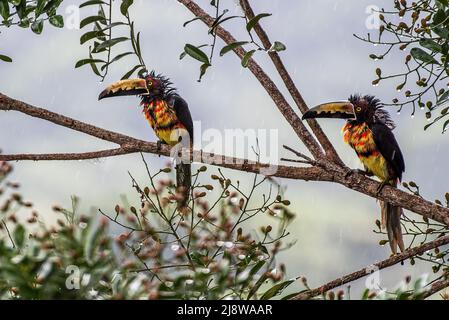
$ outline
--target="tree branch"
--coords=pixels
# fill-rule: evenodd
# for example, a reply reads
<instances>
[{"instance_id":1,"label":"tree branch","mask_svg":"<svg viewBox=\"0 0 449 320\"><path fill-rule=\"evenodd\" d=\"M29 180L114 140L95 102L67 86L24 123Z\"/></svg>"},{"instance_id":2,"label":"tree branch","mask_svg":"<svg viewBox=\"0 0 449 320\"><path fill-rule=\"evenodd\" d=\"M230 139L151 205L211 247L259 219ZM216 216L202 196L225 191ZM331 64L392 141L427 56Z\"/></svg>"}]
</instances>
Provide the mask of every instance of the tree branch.
<instances>
[{"instance_id":1,"label":"tree branch","mask_svg":"<svg viewBox=\"0 0 449 320\"><path fill-rule=\"evenodd\" d=\"M255 32L261 41L277 70L285 85L292 97L302 114L308 111L309 109L303 98L286 68L278 53L275 51L267 51L273 46L267 34L258 21L254 27ZM309 119L308 123L314 134L324 149L328 157L336 163L343 164L335 149L315 119ZM240 4L245 14L249 20L255 17L254 12L250 5L248 0L240 0Z\"/></svg>"},{"instance_id":2,"label":"tree branch","mask_svg":"<svg viewBox=\"0 0 449 320\"><path fill-rule=\"evenodd\" d=\"M379 182L370 179L361 174L338 165L325 159L315 161L316 165L311 167L299 167L257 163L253 161L217 155L195 150L191 154L192 161L248 172L252 172L275 177L309 181L324 181L338 183L348 188L378 199L383 200L449 226L449 209L428 201L420 197L405 192L387 185L378 194ZM8 97L0 93L0 110L14 110L28 115L46 120L56 124L100 139L118 144L122 148L95 152L96 153L36 155L31 154L13 155L0 155L0 161L31 160L65 160L74 159L78 160L91 159L95 156L100 157L111 156L111 152L122 154L140 152L149 153L171 157L170 148L165 145L159 146L155 143L151 143L97 127L44 109L32 106L26 103Z\"/></svg>"},{"instance_id":3,"label":"tree branch","mask_svg":"<svg viewBox=\"0 0 449 320\"><path fill-rule=\"evenodd\" d=\"M380 270L394 265L409 258L449 243L449 235L438 238L435 240L414 248L407 250L400 254L392 256L388 259L379 262L332 281L317 288L304 292L300 293L292 298L294 300L298 300L309 299L322 294L328 291L363 277L370 274L374 267ZM426 297L442 289L449 284L447 279L445 282L439 284L435 283L428 292L433 291L432 293L426 296Z\"/></svg>"},{"instance_id":4,"label":"tree branch","mask_svg":"<svg viewBox=\"0 0 449 320\"><path fill-rule=\"evenodd\" d=\"M251 58L248 64L248 68L257 79L270 96L279 110L288 122L298 136L315 158L322 158L324 155L320 146L314 137L310 133L299 117L294 111L276 85L260 66ZM176 0L189 9L194 15L202 20L207 26L211 27L214 23L215 19L209 15L193 1L189 0ZM219 37L227 44L236 43L236 39L226 30L222 26L217 26L214 30ZM247 51L240 47L233 49L233 50L241 60L247 52Z\"/></svg>"},{"instance_id":5,"label":"tree branch","mask_svg":"<svg viewBox=\"0 0 449 320\"><path fill-rule=\"evenodd\" d=\"M423 295L423 297L424 299L448 287L449 287L449 278L444 278L444 279L434 282L430 287Z\"/></svg>"},{"instance_id":6,"label":"tree branch","mask_svg":"<svg viewBox=\"0 0 449 320\"><path fill-rule=\"evenodd\" d=\"M4 155L0 155L2 161L14 161L25 160L38 161L61 160L69 161L78 160L83 160L96 159L128 154L136 152L134 151L125 149L120 147L121 148L103 150L99 151L92 152L76 153L63 153L41 154L26 154Z\"/></svg>"}]
</instances>

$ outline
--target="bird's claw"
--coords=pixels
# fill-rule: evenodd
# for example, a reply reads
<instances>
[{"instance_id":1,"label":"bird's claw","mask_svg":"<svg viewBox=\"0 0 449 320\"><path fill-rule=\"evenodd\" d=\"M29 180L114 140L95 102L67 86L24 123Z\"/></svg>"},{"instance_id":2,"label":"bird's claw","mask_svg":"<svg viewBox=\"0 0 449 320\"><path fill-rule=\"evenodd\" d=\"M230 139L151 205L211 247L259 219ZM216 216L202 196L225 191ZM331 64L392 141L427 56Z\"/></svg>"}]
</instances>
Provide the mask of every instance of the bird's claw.
<instances>
[{"instance_id":1,"label":"bird's claw","mask_svg":"<svg viewBox=\"0 0 449 320\"><path fill-rule=\"evenodd\" d=\"M376 196L379 196L383 189L387 183L384 181L379 185L379 186L376 191Z\"/></svg>"},{"instance_id":2,"label":"bird's claw","mask_svg":"<svg viewBox=\"0 0 449 320\"><path fill-rule=\"evenodd\" d=\"M161 156L159 152L161 151L163 142L160 140L158 140L157 143L157 151L159 154L158 156L160 157Z\"/></svg>"},{"instance_id":3,"label":"bird's claw","mask_svg":"<svg viewBox=\"0 0 449 320\"><path fill-rule=\"evenodd\" d=\"M344 176L345 181L350 175L354 174L354 171L356 170L351 169L347 169Z\"/></svg>"},{"instance_id":4,"label":"bird's claw","mask_svg":"<svg viewBox=\"0 0 449 320\"><path fill-rule=\"evenodd\" d=\"M345 173L344 179L345 177L345 179L349 177L350 175L355 174L360 174L366 176L372 176L372 174L365 170L357 169L348 169Z\"/></svg>"}]
</instances>

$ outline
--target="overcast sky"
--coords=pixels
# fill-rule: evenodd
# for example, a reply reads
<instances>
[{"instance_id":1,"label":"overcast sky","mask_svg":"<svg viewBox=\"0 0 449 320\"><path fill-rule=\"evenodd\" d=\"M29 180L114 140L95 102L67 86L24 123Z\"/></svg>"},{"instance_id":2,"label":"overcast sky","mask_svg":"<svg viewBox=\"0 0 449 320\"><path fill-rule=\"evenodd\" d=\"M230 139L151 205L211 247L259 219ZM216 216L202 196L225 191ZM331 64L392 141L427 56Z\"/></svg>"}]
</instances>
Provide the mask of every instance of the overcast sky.
<instances>
[{"instance_id":1,"label":"overcast sky","mask_svg":"<svg viewBox=\"0 0 449 320\"><path fill-rule=\"evenodd\" d=\"M279 145L286 144L300 150L305 149L266 93L248 70L241 67L240 62L233 54L215 58L213 67L208 71L202 82L197 82L199 64L191 59L178 60L185 43L200 44L208 42L207 29L198 21L183 29L182 24L193 16L175 0L141 0L136 2L131 12L142 35L142 48L148 66L170 77L189 104L194 120L201 121L202 130L215 129L222 133L227 129L278 129ZM281 56L309 106L328 101L344 99L353 93L372 94L387 102L394 96L393 85L371 86L377 64L368 58L368 54L377 49L353 38L353 33L366 34L367 6L389 7L391 1L305 0L299 1L259 0L253 1L256 12L272 12L273 16L262 20L271 38L283 42L288 48ZM129 97L97 101L98 95L107 83L117 80L131 67L132 61L125 59L113 67L104 84L88 68L74 69L75 62L87 56L87 47L79 45L80 30L58 29L46 25L43 34L38 36L27 30L13 28L0 33L0 52L12 56L14 64L0 63L0 92L17 99L105 128L154 142L155 137L142 115L137 98ZM374 222L380 215L378 203L373 199L334 184L280 180L298 217L290 227L290 240L297 240L296 246L281 255L291 277L305 275L312 287L388 257L389 246L379 247L378 242L385 237L373 234ZM46 212L48 220L55 218L49 209L55 203L69 207L71 194L82 198L83 211L98 206L110 211L120 200L120 194L127 194L131 200L138 200L132 190L127 171L143 178L144 170L139 155L129 155L96 161L64 162L16 162L13 180L22 181L24 195L35 203L40 212ZM447 136L441 135L439 126L424 133L425 118L419 109L414 119L406 109L399 116L393 108L391 113L398 125L395 134L406 159L405 181L415 180L421 187L422 194L431 201L444 196L449 175L447 168L449 152L444 146ZM4 153L86 151L110 147L108 143L13 112L2 112L0 116L0 146ZM345 162L353 168L360 167L357 158L351 149L343 143L340 130L344 122L322 119L321 124ZM417 276L431 268L420 267L410 268L407 263L381 272L381 284L391 289L408 274ZM288 95L266 55L258 54L256 59ZM241 40L246 40L242 24L231 22L225 25ZM397 55L383 61L383 68L397 69L403 58ZM153 168L160 168L168 160L147 154ZM365 281L361 279L352 291L353 297L359 296ZM60 12L65 15L69 5L78 2L65 0ZM232 15L240 12L234 1L229 1ZM200 0L199 4L209 9L209 0ZM239 176L239 180L249 182L248 175ZM279 147L279 158L287 154ZM237 177L239 173L229 172L230 177ZM221 48L224 44L219 40L217 46Z\"/></svg>"}]
</instances>

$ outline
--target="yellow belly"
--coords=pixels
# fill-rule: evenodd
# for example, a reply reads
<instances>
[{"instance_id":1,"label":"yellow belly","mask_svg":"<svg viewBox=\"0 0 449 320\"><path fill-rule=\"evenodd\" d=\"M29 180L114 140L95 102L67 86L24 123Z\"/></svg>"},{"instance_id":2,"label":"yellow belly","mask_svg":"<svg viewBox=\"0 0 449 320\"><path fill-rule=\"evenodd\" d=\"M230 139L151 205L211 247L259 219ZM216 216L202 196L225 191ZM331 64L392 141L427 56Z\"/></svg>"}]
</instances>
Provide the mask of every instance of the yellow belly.
<instances>
[{"instance_id":1,"label":"yellow belly","mask_svg":"<svg viewBox=\"0 0 449 320\"><path fill-rule=\"evenodd\" d=\"M188 138L187 140L188 134L188 133L186 129L182 128L176 128L172 129L158 129L154 131L159 139L167 144L172 146L178 144L180 141L180 136L182 139L183 143L189 140Z\"/></svg>"},{"instance_id":2,"label":"yellow belly","mask_svg":"<svg viewBox=\"0 0 449 320\"><path fill-rule=\"evenodd\" d=\"M184 147L189 147L190 140L188 132L182 123L177 119L175 111L171 108L168 105L165 100L158 100L144 106L143 112L146 118L153 129L157 137L163 142L169 145L173 146L182 141Z\"/></svg>"},{"instance_id":3,"label":"yellow belly","mask_svg":"<svg viewBox=\"0 0 449 320\"><path fill-rule=\"evenodd\" d=\"M359 156L359 158L366 170L370 172L376 176L382 181L385 181L389 179L389 174L387 164L385 159L382 155L378 154L380 155L374 155L367 157Z\"/></svg>"},{"instance_id":4,"label":"yellow belly","mask_svg":"<svg viewBox=\"0 0 449 320\"><path fill-rule=\"evenodd\" d=\"M345 142L349 144L355 151L363 165L365 170L377 176L381 181L385 181L389 179L389 174L387 162L380 152L379 152L374 140L373 134L367 125L363 123L354 125L348 122L343 128L344 138Z\"/></svg>"}]
</instances>

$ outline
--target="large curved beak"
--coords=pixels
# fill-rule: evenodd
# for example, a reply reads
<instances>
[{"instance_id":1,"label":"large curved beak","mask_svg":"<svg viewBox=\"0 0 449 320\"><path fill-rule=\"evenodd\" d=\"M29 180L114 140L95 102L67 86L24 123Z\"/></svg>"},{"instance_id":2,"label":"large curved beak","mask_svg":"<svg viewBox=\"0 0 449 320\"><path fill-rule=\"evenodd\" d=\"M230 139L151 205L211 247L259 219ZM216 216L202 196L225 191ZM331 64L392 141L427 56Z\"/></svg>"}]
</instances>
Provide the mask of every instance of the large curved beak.
<instances>
[{"instance_id":1,"label":"large curved beak","mask_svg":"<svg viewBox=\"0 0 449 320\"><path fill-rule=\"evenodd\" d=\"M303 115L302 119L321 118L330 118L351 119L355 119L356 117L354 109L354 105L348 101L343 101L341 102L332 102L319 105L313 108L308 111Z\"/></svg>"},{"instance_id":2,"label":"large curved beak","mask_svg":"<svg viewBox=\"0 0 449 320\"><path fill-rule=\"evenodd\" d=\"M99 100L110 97L122 96L133 95L148 95L149 93L146 83L146 79L128 79L126 80L122 80L115 83L109 86L104 90L103 90L99 96Z\"/></svg>"}]
</instances>

